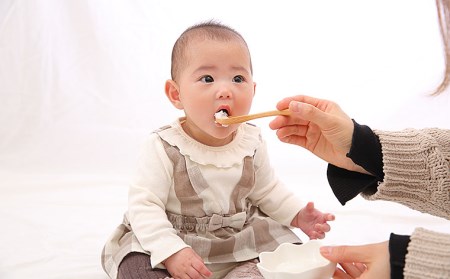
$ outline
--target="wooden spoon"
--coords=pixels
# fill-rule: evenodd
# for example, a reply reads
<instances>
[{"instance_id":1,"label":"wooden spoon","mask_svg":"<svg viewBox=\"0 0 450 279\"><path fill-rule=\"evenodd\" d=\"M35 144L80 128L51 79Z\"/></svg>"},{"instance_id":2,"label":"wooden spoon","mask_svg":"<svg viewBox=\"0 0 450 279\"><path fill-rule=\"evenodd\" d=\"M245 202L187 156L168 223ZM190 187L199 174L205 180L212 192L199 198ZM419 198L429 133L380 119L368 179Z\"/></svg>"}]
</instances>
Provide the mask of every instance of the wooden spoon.
<instances>
[{"instance_id":1,"label":"wooden spoon","mask_svg":"<svg viewBox=\"0 0 450 279\"><path fill-rule=\"evenodd\" d=\"M216 118L216 122L223 125L227 125L245 122L251 120L259 118L272 116L283 115L290 115L291 113L288 108L284 110L278 110L270 111L259 113L246 115L229 117L225 118Z\"/></svg>"}]
</instances>

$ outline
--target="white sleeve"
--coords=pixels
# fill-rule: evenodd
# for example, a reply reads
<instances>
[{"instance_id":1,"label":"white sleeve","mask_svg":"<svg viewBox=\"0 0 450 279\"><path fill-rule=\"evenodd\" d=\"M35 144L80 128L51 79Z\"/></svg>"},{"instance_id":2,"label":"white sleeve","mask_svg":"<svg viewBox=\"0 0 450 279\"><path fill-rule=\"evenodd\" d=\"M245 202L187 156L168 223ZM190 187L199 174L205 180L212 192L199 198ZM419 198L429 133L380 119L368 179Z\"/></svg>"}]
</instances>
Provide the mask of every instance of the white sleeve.
<instances>
[{"instance_id":1,"label":"white sleeve","mask_svg":"<svg viewBox=\"0 0 450 279\"><path fill-rule=\"evenodd\" d=\"M165 151L159 136L152 134L150 138L145 142L142 154L139 160L136 177L129 190L128 209L129 218L132 229L143 249L151 253L152 261L152 266L156 266L168 257L178 251L188 246L176 233L165 212L165 205L167 201L170 188L173 182L172 176L173 172L173 166Z\"/></svg>"}]
</instances>

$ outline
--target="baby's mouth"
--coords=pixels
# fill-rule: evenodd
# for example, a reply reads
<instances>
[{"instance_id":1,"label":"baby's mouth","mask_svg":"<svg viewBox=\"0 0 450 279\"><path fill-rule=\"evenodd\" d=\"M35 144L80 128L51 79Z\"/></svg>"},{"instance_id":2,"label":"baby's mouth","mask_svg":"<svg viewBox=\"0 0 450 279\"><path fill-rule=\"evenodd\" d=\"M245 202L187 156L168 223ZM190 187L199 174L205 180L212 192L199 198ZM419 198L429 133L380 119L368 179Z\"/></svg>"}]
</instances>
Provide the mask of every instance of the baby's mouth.
<instances>
[{"instance_id":1,"label":"baby's mouth","mask_svg":"<svg viewBox=\"0 0 450 279\"><path fill-rule=\"evenodd\" d=\"M219 119L221 119L228 118L229 112L228 114L228 110L224 109L221 109L215 113L214 116L216 120ZM228 125L221 124L216 121L214 122L218 124L219 124L223 127L228 127Z\"/></svg>"}]
</instances>

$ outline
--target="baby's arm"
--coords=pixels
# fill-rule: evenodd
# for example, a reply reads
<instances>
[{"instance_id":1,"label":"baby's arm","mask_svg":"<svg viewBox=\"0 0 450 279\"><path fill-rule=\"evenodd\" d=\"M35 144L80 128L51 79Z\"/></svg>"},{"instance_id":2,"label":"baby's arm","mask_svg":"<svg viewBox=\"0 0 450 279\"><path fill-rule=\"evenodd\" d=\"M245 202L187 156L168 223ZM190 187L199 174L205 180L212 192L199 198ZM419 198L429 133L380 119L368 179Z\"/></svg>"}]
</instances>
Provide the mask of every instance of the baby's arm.
<instances>
[{"instance_id":1,"label":"baby's arm","mask_svg":"<svg viewBox=\"0 0 450 279\"><path fill-rule=\"evenodd\" d=\"M166 212L169 205L168 199L171 187L173 174L173 165L164 149L162 142L156 134L152 134L149 139L145 142L141 156L138 164L136 176L130 186L128 198L128 217L133 231L141 246L144 251L148 251L151 255L151 259L152 267L156 267L164 260L184 248L189 247L178 235L172 224L168 219Z\"/></svg>"},{"instance_id":2,"label":"baby's arm","mask_svg":"<svg viewBox=\"0 0 450 279\"><path fill-rule=\"evenodd\" d=\"M330 231L330 226L326 223L335 219L334 215L328 213L324 214L314 208L314 203L308 203L304 208L300 199L276 177L268 156L267 147L264 140L255 155L255 165L258 166L255 176L255 186L254 190L249 197L255 205L259 206L263 212L267 214L272 218L282 224L287 226L291 226L299 228L312 239L320 238L324 238L326 232Z\"/></svg>"},{"instance_id":3,"label":"baby's arm","mask_svg":"<svg viewBox=\"0 0 450 279\"><path fill-rule=\"evenodd\" d=\"M210 277L213 274L207 268L204 263L202 259L193 249L188 247L183 249L172 255L163 262L169 272L173 278L191 278L195 279L197 278L201 279Z\"/></svg>"},{"instance_id":4,"label":"baby's arm","mask_svg":"<svg viewBox=\"0 0 450 279\"><path fill-rule=\"evenodd\" d=\"M322 239L325 237L325 233L330 231L330 225L326 222L335 220L335 215L328 213L323 213L318 210L314 208L314 203L309 201L306 206L301 209L293 219L291 223L291 226L299 228L311 239Z\"/></svg>"}]
</instances>

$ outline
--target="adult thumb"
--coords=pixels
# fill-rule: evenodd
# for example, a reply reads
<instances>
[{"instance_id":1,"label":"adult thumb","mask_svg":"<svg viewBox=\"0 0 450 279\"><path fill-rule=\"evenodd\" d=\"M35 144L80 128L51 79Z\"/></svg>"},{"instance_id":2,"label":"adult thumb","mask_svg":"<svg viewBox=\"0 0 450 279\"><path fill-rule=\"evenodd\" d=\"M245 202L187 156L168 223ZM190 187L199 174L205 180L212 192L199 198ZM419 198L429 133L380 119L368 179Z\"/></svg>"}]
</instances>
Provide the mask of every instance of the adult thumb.
<instances>
[{"instance_id":1,"label":"adult thumb","mask_svg":"<svg viewBox=\"0 0 450 279\"><path fill-rule=\"evenodd\" d=\"M367 259L367 254L365 251L365 247L361 246L321 246L320 251L321 255L327 259L332 262L339 263L344 263L359 262L364 263Z\"/></svg>"}]
</instances>

